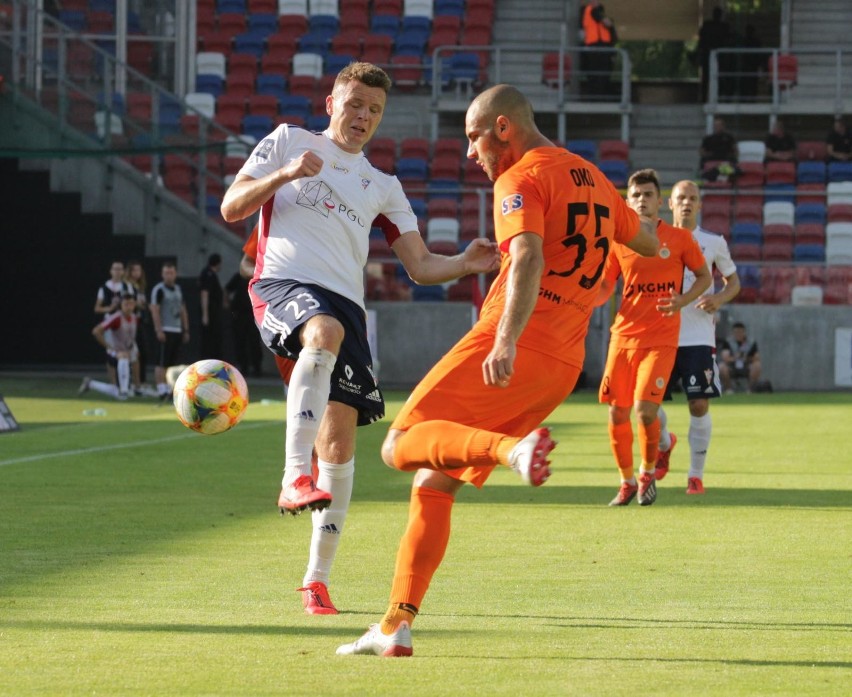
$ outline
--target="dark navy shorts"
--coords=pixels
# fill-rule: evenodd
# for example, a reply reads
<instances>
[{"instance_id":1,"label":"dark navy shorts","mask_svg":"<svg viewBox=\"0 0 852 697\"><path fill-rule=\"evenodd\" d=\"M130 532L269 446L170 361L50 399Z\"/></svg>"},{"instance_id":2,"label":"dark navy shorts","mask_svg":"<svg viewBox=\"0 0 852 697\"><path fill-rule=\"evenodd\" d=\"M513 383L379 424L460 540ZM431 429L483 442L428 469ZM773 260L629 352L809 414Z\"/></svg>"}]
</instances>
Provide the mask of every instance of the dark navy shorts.
<instances>
[{"instance_id":1,"label":"dark navy shorts","mask_svg":"<svg viewBox=\"0 0 852 697\"><path fill-rule=\"evenodd\" d=\"M672 398L672 392L679 381L688 400L717 398L721 395L721 387L718 368L715 358L715 348L708 346L687 346L678 348L675 362L664 399L669 402Z\"/></svg>"},{"instance_id":2,"label":"dark navy shorts","mask_svg":"<svg viewBox=\"0 0 852 697\"><path fill-rule=\"evenodd\" d=\"M323 314L332 316L343 325L345 336L332 374L329 399L351 406L358 411L358 426L366 425L384 417L384 399L373 372L372 357L367 337L366 315L360 306L346 298L315 285L276 279L260 279L252 285L255 316L263 342L273 353L296 360L302 348L299 337L299 328L312 317Z\"/></svg>"}]
</instances>

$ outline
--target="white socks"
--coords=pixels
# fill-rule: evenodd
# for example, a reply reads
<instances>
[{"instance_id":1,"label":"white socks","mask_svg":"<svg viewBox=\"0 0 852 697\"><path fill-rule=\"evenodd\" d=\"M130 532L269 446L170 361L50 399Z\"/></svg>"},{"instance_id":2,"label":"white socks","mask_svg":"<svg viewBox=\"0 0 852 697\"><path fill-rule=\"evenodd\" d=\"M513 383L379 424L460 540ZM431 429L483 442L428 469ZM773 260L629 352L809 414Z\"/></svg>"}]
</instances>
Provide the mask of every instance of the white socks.
<instances>
[{"instance_id":1,"label":"white socks","mask_svg":"<svg viewBox=\"0 0 852 697\"><path fill-rule=\"evenodd\" d=\"M313 511L312 516L313 528L308 565L303 581L304 586L311 582L317 581L328 584L331 567L333 563L350 502L354 479L354 457L346 463L334 464L319 460L318 465L319 475L316 483L317 488L330 493L333 497L331 505L322 511Z\"/></svg>"},{"instance_id":2,"label":"white socks","mask_svg":"<svg viewBox=\"0 0 852 697\"><path fill-rule=\"evenodd\" d=\"M301 475L310 475L312 452L322 418L328 403L332 370L338 357L323 348L302 348L290 378L286 408L287 417L285 470L282 485L289 484Z\"/></svg>"},{"instance_id":3,"label":"white socks","mask_svg":"<svg viewBox=\"0 0 852 697\"><path fill-rule=\"evenodd\" d=\"M117 398L119 397L119 388L114 384L95 380L91 380L88 385L89 388L99 393Z\"/></svg>"},{"instance_id":4,"label":"white socks","mask_svg":"<svg viewBox=\"0 0 852 697\"><path fill-rule=\"evenodd\" d=\"M688 437L690 448L690 467L688 477L691 478L695 477L702 478L704 469L712 431L712 420L709 412L701 417L691 416Z\"/></svg>"},{"instance_id":5,"label":"white socks","mask_svg":"<svg viewBox=\"0 0 852 697\"><path fill-rule=\"evenodd\" d=\"M667 428L667 416L662 406L660 406L658 410L658 416L660 423L660 434L659 449L662 453L668 451L671 447L671 439L670 434Z\"/></svg>"},{"instance_id":6,"label":"white socks","mask_svg":"<svg viewBox=\"0 0 852 697\"><path fill-rule=\"evenodd\" d=\"M130 388L130 361L126 358L119 358L117 361L117 372L118 384L120 393L125 395L129 394Z\"/></svg>"}]
</instances>

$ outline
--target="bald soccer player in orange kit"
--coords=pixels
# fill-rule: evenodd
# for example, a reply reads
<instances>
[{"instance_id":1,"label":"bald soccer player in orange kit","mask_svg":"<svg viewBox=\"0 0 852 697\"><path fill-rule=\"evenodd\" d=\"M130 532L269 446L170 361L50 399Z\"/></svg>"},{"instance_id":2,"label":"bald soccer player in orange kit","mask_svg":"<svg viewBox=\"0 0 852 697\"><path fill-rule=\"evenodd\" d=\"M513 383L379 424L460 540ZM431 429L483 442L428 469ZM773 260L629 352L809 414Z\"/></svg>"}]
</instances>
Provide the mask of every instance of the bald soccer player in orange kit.
<instances>
[{"instance_id":1,"label":"bald soccer player in orange kit","mask_svg":"<svg viewBox=\"0 0 852 697\"><path fill-rule=\"evenodd\" d=\"M388 609L383 619L356 641L339 647L336 653L405 656L413 654L410 627L447 548L454 495L468 481L480 488L497 465L510 466L527 484L540 485L550 476L547 455L555 445L541 422L572 392L583 365L585 338L609 248L615 240L646 256L657 252L657 240L651 220L636 215L597 167L549 141L536 127L530 102L514 87L499 84L478 95L467 110L465 129L469 141L468 158L477 160L493 183L496 238L502 253L501 269L487 296L478 323L436 365L418 385L391 426L381 453L387 465L406 471L415 471L407 528L400 543Z\"/></svg>"}]
</instances>

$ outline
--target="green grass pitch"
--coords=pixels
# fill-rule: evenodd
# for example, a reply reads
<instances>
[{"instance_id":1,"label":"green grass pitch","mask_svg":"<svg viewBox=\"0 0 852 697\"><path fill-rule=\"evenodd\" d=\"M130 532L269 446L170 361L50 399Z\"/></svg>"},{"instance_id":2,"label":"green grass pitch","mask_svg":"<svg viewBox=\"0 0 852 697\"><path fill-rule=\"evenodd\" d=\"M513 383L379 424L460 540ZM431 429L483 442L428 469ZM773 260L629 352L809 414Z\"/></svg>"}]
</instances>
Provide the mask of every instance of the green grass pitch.
<instances>
[{"instance_id":1,"label":"green grass pitch","mask_svg":"<svg viewBox=\"0 0 852 697\"><path fill-rule=\"evenodd\" d=\"M712 403L714 431L703 497L686 497L688 411L681 395L667 408L670 427L681 439L655 506L606 507L619 485L607 438L606 411L589 391L575 395L548 419L557 442L551 480L540 489L525 488L511 472L498 470L483 490L463 489L455 506L451 544L414 627L414 658L335 657L335 647L358 637L385 609L397 543L406 521L410 475L387 469L377 455L388 421L359 430L355 493L330 586L340 616L304 616L298 592L307 557L310 519L279 516L275 507L283 458L284 405L277 385L250 385L252 401L244 421L229 433L205 438L182 427L169 405L76 396L77 380L0 375L0 391L23 428L0 436L0 695L610 695L617 694L812 695L848 694L852 667L852 394L735 395ZM387 413L394 414L405 394L390 393ZM84 409L106 408L106 417L83 416Z\"/></svg>"}]
</instances>

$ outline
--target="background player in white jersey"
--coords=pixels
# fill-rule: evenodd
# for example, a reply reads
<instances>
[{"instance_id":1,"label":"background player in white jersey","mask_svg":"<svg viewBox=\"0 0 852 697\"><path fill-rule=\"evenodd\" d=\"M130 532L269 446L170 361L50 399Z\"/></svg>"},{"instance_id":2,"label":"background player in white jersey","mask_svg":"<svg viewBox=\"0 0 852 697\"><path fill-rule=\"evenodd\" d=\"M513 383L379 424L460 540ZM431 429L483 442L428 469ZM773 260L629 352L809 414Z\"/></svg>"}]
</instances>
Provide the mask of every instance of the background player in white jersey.
<instances>
[{"instance_id":1,"label":"background player in white jersey","mask_svg":"<svg viewBox=\"0 0 852 697\"><path fill-rule=\"evenodd\" d=\"M136 342L138 319L136 313L136 296L133 292L121 295L119 310L107 315L105 319L93 328L92 333L97 342L106 349L109 382L101 382L85 377L79 391L81 395L90 389L120 399L125 399L130 395L131 383L139 391L139 354Z\"/></svg>"},{"instance_id":2,"label":"background player in white jersey","mask_svg":"<svg viewBox=\"0 0 852 697\"><path fill-rule=\"evenodd\" d=\"M384 216L385 237L415 283L437 284L468 274L493 270L500 262L495 244L476 239L462 254L450 257L429 253L418 231L417 221L397 178L372 167L362 152L381 122L391 81L384 71L370 63L352 63L339 73L325 105L331 123L324 133L316 134L283 124L259 143L226 193L220 210L226 222L241 220L260 210L258 249L255 270L250 286L255 318L265 344L275 353L297 359L289 384L284 473L279 505L283 512L297 513L309 508L314 511L311 550L302 590L306 613L332 614L337 612L328 596L327 583L354 484L355 428L383 417L385 403L374 378L367 339L363 281L371 226L376 216ZM315 443L319 460L317 482L312 475L311 454Z\"/></svg>"},{"instance_id":3,"label":"background player in white jersey","mask_svg":"<svg viewBox=\"0 0 852 697\"><path fill-rule=\"evenodd\" d=\"M721 393L717 363L715 359L715 315L721 306L731 301L740 291L740 282L725 239L721 235L702 229L697 222L701 204L699 188L693 181L683 180L673 187L669 204L673 212L674 225L690 230L698 243L711 270L718 269L723 281L723 287L716 293L712 287L694 302L681 310L681 322L677 355L667 394L668 399L673 385L679 378L688 401L690 420L688 438L690 449L690 467L687 479L687 494L704 494L703 473L712 430L712 421L709 412L709 399L719 397ZM662 408L658 411L661 422L661 434L655 476L658 481L664 478L668 472L671 453L677 441L676 436L668 431L666 413ZM695 276L685 268L683 286L684 292L693 285Z\"/></svg>"}]
</instances>

